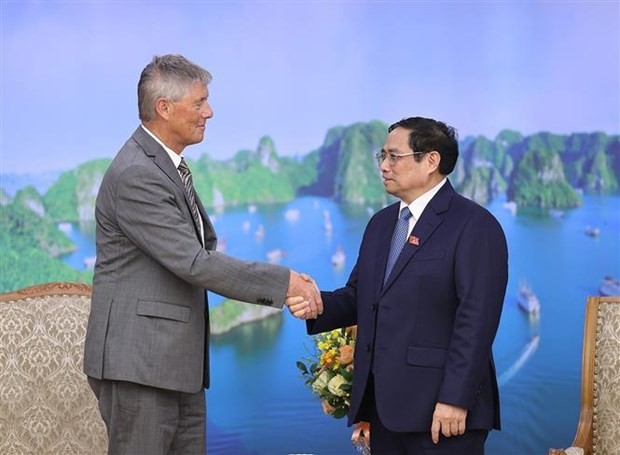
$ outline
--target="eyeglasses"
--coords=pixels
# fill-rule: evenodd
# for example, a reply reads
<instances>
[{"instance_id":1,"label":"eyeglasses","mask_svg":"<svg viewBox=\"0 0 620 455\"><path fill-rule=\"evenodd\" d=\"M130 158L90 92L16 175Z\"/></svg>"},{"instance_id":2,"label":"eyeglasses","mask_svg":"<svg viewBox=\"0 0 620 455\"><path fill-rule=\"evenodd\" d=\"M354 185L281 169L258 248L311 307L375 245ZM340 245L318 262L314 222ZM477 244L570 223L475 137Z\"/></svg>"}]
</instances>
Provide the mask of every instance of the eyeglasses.
<instances>
[{"instance_id":1,"label":"eyeglasses","mask_svg":"<svg viewBox=\"0 0 620 455\"><path fill-rule=\"evenodd\" d=\"M383 163L383 161L387 158L389 166L393 166L404 157L423 154L427 152L414 152L403 154L397 154L383 151L376 154L375 157L379 166Z\"/></svg>"}]
</instances>

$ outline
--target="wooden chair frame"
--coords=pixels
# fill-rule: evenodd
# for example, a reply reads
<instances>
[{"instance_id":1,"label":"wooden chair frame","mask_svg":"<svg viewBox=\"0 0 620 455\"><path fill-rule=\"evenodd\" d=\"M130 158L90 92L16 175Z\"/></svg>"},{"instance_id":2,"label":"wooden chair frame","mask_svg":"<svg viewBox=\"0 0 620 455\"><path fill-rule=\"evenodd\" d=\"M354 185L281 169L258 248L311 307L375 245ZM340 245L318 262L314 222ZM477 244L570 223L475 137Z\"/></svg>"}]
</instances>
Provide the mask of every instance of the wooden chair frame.
<instances>
[{"instance_id":1,"label":"wooden chair frame","mask_svg":"<svg viewBox=\"0 0 620 455\"><path fill-rule=\"evenodd\" d=\"M599 307L602 302L616 304L620 304L620 296L590 296L587 301L583 346L582 363L581 404L581 409L577 427L574 438L572 443L572 447L583 449L584 455L593 455L593 430L594 408L594 379L596 352L597 325L599 313ZM563 450L549 449L549 455L559 455L567 453Z\"/></svg>"},{"instance_id":2,"label":"wooden chair frame","mask_svg":"<svg viewBox=\"0 0 620 455\"><path fill-rule=\"evenodd\" d=\"M0 302L6 302L18 300L25 298L43 297L53 295L72 295L91 296L92 292L91 286L82 283L66 282L51 282L42 284L30 286L16 291L0 294Z\"/></svg>"}]
</instances>

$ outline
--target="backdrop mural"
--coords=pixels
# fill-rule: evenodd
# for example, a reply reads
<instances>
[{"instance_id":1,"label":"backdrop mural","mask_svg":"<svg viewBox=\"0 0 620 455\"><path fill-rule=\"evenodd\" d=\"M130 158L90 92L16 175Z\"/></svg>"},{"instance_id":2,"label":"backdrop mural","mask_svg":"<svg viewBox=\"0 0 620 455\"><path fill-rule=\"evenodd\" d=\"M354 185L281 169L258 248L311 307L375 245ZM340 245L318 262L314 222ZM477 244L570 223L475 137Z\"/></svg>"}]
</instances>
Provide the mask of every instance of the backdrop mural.
<instances>
[{"instance_id":1,"label":"backdrop mural","mask_svg":"<svg viewBox=\"0 0 620 455\"><path fill-rule=\"evenodd\" d=\"M451 181L462 193L488 207L502 223L509 241L510 278L500 329L494 346L501 388L503 431L490 434L489 454L539 454L571 442L578 417L582 334L586 295L618 291L616 279L620 279L620 6L613 1L501 2L50 2L1 0L0 292L43 282L63 280L91 282L94 257L93 206L101 177L112 157L137 125L136 86L140 71L155 54L181 53L213 72L210 101L216 115L208 122L205 142L186 149L198 193L208 207L220 238L219 248L236 257L276 262L313 275L324 290L343 286L354 263L362 232L372 213L389 202L372 156L382 145L388 124L405 116L420 115L442 119L460 131L461 158ZM217 319L212 346L213 387L208 391L208 452L216 454L353 454L346 422L324 415L319 402L304 385L295 361L309 357L314 346L302 323L280 312L268 318L230 330L230 315ZM212 311L222 307L224 299L212 294ZM536 315L523 310L528 305L540 308Z\"/></svg>"}]
</instances>

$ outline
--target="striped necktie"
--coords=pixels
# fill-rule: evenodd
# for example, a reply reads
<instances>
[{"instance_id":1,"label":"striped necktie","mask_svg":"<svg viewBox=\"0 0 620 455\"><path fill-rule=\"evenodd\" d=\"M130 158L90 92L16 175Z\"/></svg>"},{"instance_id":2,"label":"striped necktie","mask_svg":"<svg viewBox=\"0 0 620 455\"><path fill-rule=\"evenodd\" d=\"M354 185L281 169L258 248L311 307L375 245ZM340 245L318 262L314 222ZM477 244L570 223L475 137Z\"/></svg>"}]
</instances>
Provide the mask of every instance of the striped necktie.
<instances>
[{"instance_id":1,"label":"striped necktie","mask_svg":"<svg viewBox=\"0 0 620 455\"><path fill-rule=\"evenodd\" d=\"M183 157L178 167L181 178L184 184L185 188L190 204L190 208L192 212L196 226L201 227L200 215L196 201L192 178L191 173Z\"/></svg>"}]
</instances>

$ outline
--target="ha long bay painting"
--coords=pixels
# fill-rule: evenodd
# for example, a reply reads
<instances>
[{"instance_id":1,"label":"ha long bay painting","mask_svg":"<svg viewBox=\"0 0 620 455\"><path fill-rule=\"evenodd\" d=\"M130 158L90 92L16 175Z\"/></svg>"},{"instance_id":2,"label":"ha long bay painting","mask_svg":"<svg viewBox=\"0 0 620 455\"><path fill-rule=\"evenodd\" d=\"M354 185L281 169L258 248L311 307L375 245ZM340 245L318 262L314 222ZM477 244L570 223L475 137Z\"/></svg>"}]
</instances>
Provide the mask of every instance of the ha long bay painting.
<instances>
[{"instance_id":1,"label":"ha long bay painting","mask_svg":"<svg viewBox=\"0 0 620 455\"><path fill-rule=\"evenodd\" d=\"M277 263L312 275L324 291L343 286L356 260L362 233L372 214L394 200L386 196L373 155L381 149L389 124L409 115L443 119L459 131L460 159L449 180L459 192L489 209L501 223L508 239L510 278L494 349L501 395L502 431L491 433L486 446L490 455L534 455L571 444L579 412L582 340L586 297L617 291L620 268L620 6L615 2L203 2L129 2L24 2L1 2L2 46L0 169L0 293L50 281L91 282L95 254L94 204L101 179L112 158L138 124L135 90L140 70L157 54L180 53L213 72L209 101L216 115L208 121L205 140L185 150L197 191L219 235L218 249L238 258ZM311 356L313 345L303 323L284 312L253 312L210 293L214 334L211 340L212 387L207 391L208 453L219 455L354 454L347 422L323 414L320 403L305 386L295 362ZM166 24L166 34L153 24Z\"/></svg>"}]
</instances>

